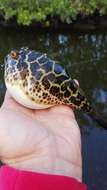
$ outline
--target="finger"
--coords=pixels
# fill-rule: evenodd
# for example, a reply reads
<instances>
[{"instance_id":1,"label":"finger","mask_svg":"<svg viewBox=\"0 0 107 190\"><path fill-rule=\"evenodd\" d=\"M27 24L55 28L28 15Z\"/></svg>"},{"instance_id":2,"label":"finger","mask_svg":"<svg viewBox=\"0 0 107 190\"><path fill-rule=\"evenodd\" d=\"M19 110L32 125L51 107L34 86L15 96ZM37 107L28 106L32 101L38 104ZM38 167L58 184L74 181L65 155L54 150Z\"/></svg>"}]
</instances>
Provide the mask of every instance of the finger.
<instances>
[{"instance_id":1,"label":"finger","mask_svg":"<svg viewBox=\"0 0 107 190\"><path fill-rule=\"evenodd\" d=\"M58 114L64 114L69 115L73 118L75 118L73 110L71 107L64 105L58 105L56 106L55 106L51 108L50 109L51 112Z\"/></svg>"},{"instance_id":2,"label":"finger","mask_svg":"<svg viewBox=\"0 0 107 190\"><path fill-rule=\"evenodd\" d=\"M2 105L3 108L5 105L8 105L6 104L12 100L12 98L8 92L9 91L6 91L4 101Z\"/></svg>"},{"instance_id":3,"label":"finger","mask_svg":"<svg viewBox=\"0 0 107 190\"><path fill-rule=\"evenodd\" d=\"M11 99L12 98L8 91L6 91L5 96L5 100Z\"/></svg>"},{"instance_id":4,"label":"finger","mask_svg":"<svg viewBox=\"0 0 107 190\"><path fill-rule=\"evenodd\" d=\"M5 98L2 106L1 109L3 108L4 109L12 109L14 111L22 112L31 117L33 117L34 113L32 109L29 109L23 106L14 100L11 96L8 91L6 91Z\"/></svg>"}]
</instances>

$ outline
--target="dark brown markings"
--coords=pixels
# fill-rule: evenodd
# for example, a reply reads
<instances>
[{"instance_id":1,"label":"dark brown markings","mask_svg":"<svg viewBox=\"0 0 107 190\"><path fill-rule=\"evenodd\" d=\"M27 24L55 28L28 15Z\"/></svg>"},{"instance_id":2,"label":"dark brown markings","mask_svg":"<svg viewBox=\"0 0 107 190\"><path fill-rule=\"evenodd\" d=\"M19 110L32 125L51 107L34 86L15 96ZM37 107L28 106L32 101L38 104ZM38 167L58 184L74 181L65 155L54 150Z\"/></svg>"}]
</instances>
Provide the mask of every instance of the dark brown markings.
<instances>
[{"instance_id":1,"label":"dark brown markings","mask_svg":"<svg viewBox=\"0 0 107 190\"><path fill-rule=\"evenodd\" d=\"M76 93L77 89L75 86L73 81L72 80L68 82L70 83L68 84L70 89L73 93Z\"/></svg>"},{"instance_id":2,"label":"dark brown markings","mask_svg":"<svg viewBox=\"0 0 107 190\"><path fill-rule=\"evenodd\" d=\"M47 78L50 82L54 82L56 80L56 76L52 73L51 73L46 76Z\"/></svg>"},{"instance_id":3,"label":"dark brown markings","mask_svg":"<svg viewBox=\"0 0 107 190\"><path fill-rule=\"evenodd\" d=\"M18 77L16 76L15 75L14 80L18 80Z\"/></svg>"},{"instance_id":4,"label":"dark brown markings","mask_svg":"<svg viewBox=\"0 0 107 190\"><path fill-rule=\"evenodd\" d=\"M57 95L60 91L60 88L56 86L52 86L50 89L50 93L55 96L56 96L56 93Z\"/></svg>"},{"instance_id":5,"label":"dark brown markings","mask_svg":"<svg viewBox=\"0 0 107 190\"><path fill-rule=\"evenodd\" d=\"M66 91L67 90L68 82L64 82L61 86L61 90L64 91Z\"/></svg>"},{"instance_id":6,"label":"dark brown markings","mask_svg":"<svg viewBox=\"0 0 107 190\"><path fill-rule=\"evenodd\" d=\"M32 97L31 100L34 101L36 100Z\"/></svg>"},{"instance_id":7,"label":"dark brown markings","mask_svg":"<svg viewBox=\"0 0 107 190\"><path fill-rule=\"evenodd\" d=\"M77 98L78 100L83 101L84 101L85 97L79 93L78 92Z\"/></svg>"},{"instance_id":8,"label":"dark brown markings","mask_svg":"<svg viewBox=\"0 0 107 190\"><path fill-rule=\"evenodd\" d=\"M37 90L38 94L41 90L41 89L40 86Z\"/></svg>"},{"instance_id":9,"label":"dark brown markings","mask_svg":"<svg viewBox=\"0 0 107 190\"><path fill-rule=\"evenodd\" d=\"M27 70L23 69L25 70L20 71L20 75L22 80L24 80L28 74L27 75Z\"/></svg>"},{"instance_id":10,"label":"dark brown markings","mask_svg":"<svg viewBox=\"0 0 107 190\"><path fill-rule=\"evenodd\" d=\"M87 100L84 104L83 102L83 107L82 105L81 110L85 111L86 112L90 112L92 109L93 108L89 105L88 104Z\"/></svg>"},{"instance_id":11,"label":"dark brown markings","mask_svg":"<svg viewBox=\"0 0 107 190\"><path fill-rule=\"evenodd\" d=\"M50 88L50 84L47 78L48 77L44 77L42 80L42 83L45 88L45 89L49 89Z\"/></svg>"},{"instance_id":12,"label":"dark brown markings","mask_svg":"<svg viewBox=\"0 0 107 190\"><path fill-rule=\"evenodd\" d=\"M47 93L43 93L43 97L44 99L49 95Z\"/></svg>"},{"instance_id":13,"label":"dark brown markings","mask_svg":"<svg viewBox=\"0 0 107 190\"><path fill-rule=\"evenodd\" d=\"M44 101L44 104L48 104L48 102L46 101Z\"/></svg>"},{"instance_id":14,"label":"dark brown markings","mask_svg":"<svg viewBox=\"0 0 107 190\"><path fill-rule=\"evenodd\" d=\"M67 89L64 94L64 97L69 97L71 94Z\"/></svg>"},{"instance_id":15,"label":"dark brown markings","mask_svg":"<svg viewBox=\"0 0 107 190\"><path fill-rule=\"evenodd\" d=\"M71 96L69 99L71 103L72 103L77 106L80 106L81 102L81 101L76 99L76 97Z\"/></svg>"},{"instance_id":16,"label":"dark brown markings","mask_svg":"<svg viewBox=\"0 0 107 190\"><path fill-rule=\"evenodd\" d=\"M32 76L30 79L30 81L31 85L35 84L35 80Z\"/></svg>"},{"instance_id":17,"label":"dark brown markings","mask_svg":"<svg viewBox=\"0 0 107 190\"><path fill-rule=\"evenodd\" d=\"M56 97L60 100L64 99L63 98L63 94L61 93L57 94L56 93Z\"/></svg>"},{"instance_id":18,"label":"dark brown markings","mask_svg":"<svg viewBox=\"0 0 107 190\"><path fill-rule=\"evenodd\" d=\"M37 89L39 85L39 83L40 82L36 81L35 82L34 88Z\"/></svg>"},{"instance_id":19,"label":"dark brown markings","mask_svg":"<svg viewBox=\"0 0 107 190\"><path fill-rule=\"evenodd\" d=\"M23 85L23 87L26 87L28 84L27 80L24 80Z\"/></svg>"},{"instance_id":20,"label":"dark brown markings","mask_svg":"<svg viewBox=\"0 0 107 190\"><path fill-rule=\"evenodd\" d=\"M63 102L66 104L68 104L69 103L67 99L66 98Z\"/></svg>"},{"instance_id":21,"label":"dark brown markings","mask_svg":"<svg viewBox=\"0 0 107 190\"><path fill-rule=\"evenodd\" d=\"M30 93L26 92L26 96L27 95Z\"/></svg>"},{"instance_id":22,"label":"dark brown markings","mask_svg":"<svg viewBox=\"0 0 107 190\"><path fill-rule=\"evenodd\" d=\"M34 87L33 89L33 93L35 93L36 89Z\"/></svg>"},{"instance_id":23,"label":"dark brown markings","mask_svg":"<svg viewBox=\"0 0 107 190\"><path fill-rule=\"evenodd\" d=\"M52 99L49 97L46 99L49 101Z\"/></svg>"},{"instance_id":24,"label":"dark brown markings","mask_svg":"<svg viewBox=\"0 0 107 190\"><path fill-rule=\"evenodd\" d=\"M68 78L68 77L64 75L58 77L56 77L55 82L56 83L60 85L61 83L69 79Z\"/></svg>"}]
</instances>

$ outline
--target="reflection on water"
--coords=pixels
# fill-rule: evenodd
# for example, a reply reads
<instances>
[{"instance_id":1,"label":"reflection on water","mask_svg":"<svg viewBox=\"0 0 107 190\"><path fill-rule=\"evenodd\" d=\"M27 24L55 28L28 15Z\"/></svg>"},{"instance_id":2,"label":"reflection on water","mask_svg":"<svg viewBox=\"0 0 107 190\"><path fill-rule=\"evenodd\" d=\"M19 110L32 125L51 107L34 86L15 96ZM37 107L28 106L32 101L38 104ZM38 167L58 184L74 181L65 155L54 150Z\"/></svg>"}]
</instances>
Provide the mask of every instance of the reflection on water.
<instances>
[{"instance_id":1,"label":"reflection on water","mask_svg":"<svg viewBox=\"0 0 107 190\"><path fill-rule=\"evenodd\" d=\"M45 52L52 58L60 62L67 70L72 78L77 78L79 81L81 86L84 90L88 98L96 109L101 112L106 116L107 114L107 52L107 34L84 34L86 35L78 34L58 34L43 32L24 32L26 31L18 32L14 31L0 31L0 60L1 64L0 71L0 104L2 103L4 95L5 89L3 78L3 59L6 54L13 48L19 48L22 46L27 46L38 51ZM90 189L99 190L107 190L107 180L106 182L107 174L107 166L106 162L107 158L107 133L105 130L97 128L95 123L87 117L77 113L77 117L79 125L81 125L82 136L83 148L83 155L84 181L89 185Z\"/></svg>"},{"instance_id":2,"label":"reflection on water","mask_svg":"<svg viewBox=\"0 0 107 190\"><path fill-rule=\"evenodd\" d=\"M97 103L107 104L107 91L106 91L102 89L94 89L93 94L93 98L96 102Z\"/></svg>"}]
</instances>

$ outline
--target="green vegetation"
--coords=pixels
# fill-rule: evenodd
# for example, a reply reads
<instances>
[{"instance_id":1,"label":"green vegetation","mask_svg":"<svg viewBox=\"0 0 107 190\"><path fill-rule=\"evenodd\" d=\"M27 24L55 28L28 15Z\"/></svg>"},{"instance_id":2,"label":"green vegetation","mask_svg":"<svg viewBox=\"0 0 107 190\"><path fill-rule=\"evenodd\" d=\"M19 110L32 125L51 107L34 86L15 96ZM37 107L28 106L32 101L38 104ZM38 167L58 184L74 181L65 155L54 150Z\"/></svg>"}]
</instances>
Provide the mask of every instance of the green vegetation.
<instances>
[{"instance_id":1,"label":"green vegetation","mask_svg":"<svg viewBox=\"0 0 107 190\"><path fill-rule=\"evenodd\" d=\"M62 22L70 23L73 21L72 20L76 19L76 16L80 13L83 15L89 15L94 13L96 9L97 10L98 10L101 15L107 13L107 0L0 0L0 12L3 13L5 19L8 20L13 17L16 17L18 24L26 25L30 25L32 22L33 21L39 21L48 26L49 24L50 26L50 20L52 20L48 18L54 18L52 17L58 16Z\"/></svg>"}]
</instances>

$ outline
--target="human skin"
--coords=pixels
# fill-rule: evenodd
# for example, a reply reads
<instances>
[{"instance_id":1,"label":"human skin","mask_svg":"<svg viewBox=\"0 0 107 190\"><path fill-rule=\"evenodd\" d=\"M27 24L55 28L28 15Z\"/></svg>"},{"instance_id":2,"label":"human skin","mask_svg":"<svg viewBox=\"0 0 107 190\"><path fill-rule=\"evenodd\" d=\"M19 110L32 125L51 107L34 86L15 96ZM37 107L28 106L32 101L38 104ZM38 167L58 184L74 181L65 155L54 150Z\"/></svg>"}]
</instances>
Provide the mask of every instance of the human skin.
<instances>
[{"instance_id":1,"label":"human skin","mask_svg":"<svg viewBox=\"0 0 107 190\"><path fill-rule=\"evenodd\" d=\"M72 109L67 106L63 106L61 105L52 107L52 108L41 110L34 110L28 109L22 106L12 99L10 95L6 93L5 99L3 104L0 110L0 158L2 162L7 164L15 168L22 170L37 172L62 175L73 177L82 182L82 171L81 150L81 142L80 131L77 123Z\"/></svg>"}]
</instances>

